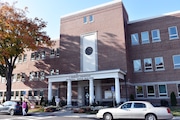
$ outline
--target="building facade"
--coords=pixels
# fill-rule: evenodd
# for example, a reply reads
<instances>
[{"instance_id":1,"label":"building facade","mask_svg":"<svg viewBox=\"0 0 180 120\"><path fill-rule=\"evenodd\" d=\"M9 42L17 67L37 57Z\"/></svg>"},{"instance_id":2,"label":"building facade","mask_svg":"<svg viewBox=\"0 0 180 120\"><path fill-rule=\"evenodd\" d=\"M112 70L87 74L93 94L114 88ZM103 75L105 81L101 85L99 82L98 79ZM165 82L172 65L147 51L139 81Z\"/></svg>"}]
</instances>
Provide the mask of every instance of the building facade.
<instances>
[{"instance_id":1,"label":"building facade","mask_svg":"<svg viewBox=\"0 0 180 120\"><path fill-rule=\"evenodd\" d=\"M177 12L143 20L133 21L128 21L128 14L121 0L114 0L114 1L90 8L61 17L60 34L60 40L55 40L55 45L51 48L41 49L37 51L26 51L18 60L14 71L12 91L12 99L19 99L22 97L26 97L31 100L38 101L43 96L50 101L54 95L61 100L66 101L68 106L75 105L90 105L97 102L97 103L110 102L114 100L118 104L131 99L152 101L155 104L160 104L160 100L165 100L170 101L170 96L173 91L178 99L180 99L180 78L178 73L180 73L180 47L179 32L178 28L180 28L180 12ZM1 78L0 91L0 100L4 99L6 87L4 78Z\"/></svg>"}]
</instances>

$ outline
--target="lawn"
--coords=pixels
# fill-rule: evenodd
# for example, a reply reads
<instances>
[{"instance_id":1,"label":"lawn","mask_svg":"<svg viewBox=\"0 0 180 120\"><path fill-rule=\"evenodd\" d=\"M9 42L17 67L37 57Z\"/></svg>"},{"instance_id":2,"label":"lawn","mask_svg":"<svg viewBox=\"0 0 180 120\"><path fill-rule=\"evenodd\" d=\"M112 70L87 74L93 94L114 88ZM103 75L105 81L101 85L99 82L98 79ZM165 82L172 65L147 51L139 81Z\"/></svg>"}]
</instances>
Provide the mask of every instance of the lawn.
<instances>
[{"instance_id":1,"label":"lawn","mask_svg":"<svg viewBox=\"0 0 180 120\"><path fill-rule=\"evenodd\" d=\"M171 111L174 117L175 116L180 116L180 106L176 106L174 107L170 107Z\"/></svg>"}]
</instances>

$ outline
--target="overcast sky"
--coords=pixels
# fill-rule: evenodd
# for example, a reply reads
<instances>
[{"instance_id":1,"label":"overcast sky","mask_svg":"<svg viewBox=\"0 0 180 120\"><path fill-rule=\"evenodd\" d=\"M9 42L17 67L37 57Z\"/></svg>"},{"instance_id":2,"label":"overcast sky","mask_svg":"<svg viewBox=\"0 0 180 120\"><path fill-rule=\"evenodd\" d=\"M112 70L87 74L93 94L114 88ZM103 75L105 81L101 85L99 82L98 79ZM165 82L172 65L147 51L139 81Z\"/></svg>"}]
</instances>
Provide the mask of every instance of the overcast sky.
<instances>
[{"instance_id":1,"label":"overcast sky","mask_svg":"<svg viewBox=\"0 0 180 120\"><path fill-rule=\"evenodd\" d=\"M14 1L18 1L16 7L21 8L28 7L28 17L32 18L36 17L41 18L45 21L47 22L47 27L45 30L49 36L53 39L57 39L59 38L60 30L60 17L64 15L82 10L91 7L113 1L111 0L0 0L2 2L6 1L7 2L11 3ZM180 0L122 0L125 7L128 13L130 21L135 20L152 17L162 15L169 12L178 11L180 10Z\"/></svg>"}]
</instances>

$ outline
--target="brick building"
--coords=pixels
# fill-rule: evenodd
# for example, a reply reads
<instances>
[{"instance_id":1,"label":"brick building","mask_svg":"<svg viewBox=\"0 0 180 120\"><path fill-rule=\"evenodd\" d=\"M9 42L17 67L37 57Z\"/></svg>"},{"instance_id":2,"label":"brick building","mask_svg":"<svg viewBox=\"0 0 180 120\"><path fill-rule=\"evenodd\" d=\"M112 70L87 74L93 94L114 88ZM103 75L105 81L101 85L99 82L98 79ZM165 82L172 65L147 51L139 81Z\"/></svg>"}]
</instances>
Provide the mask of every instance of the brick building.
<instances>
[{"instance_id":1,"label":"brick building","mask_svg":"<svg viewBox=\"0 0 180 120\"><path fill-rule=\"evenodd\" d=\"M54 48L48 48L35 51L27 51L24 55L20 56L15 68L13 78L12 95L13 99L19 99L25 95L28 99L38 101L43 96L49 100L51 100L54 95L67 102L67 105L88 105L98 101L99 102L113 101L113 96L117 104L130 99L131 96L138 100L147 100L159 105L161 100L165 100L169 101L171 92L174 92L178 100L180 97L180 78L178 74L180 71L180 51L178 46L180 45L178 28L180 28L179 20L180 12L163 15L162 16L135 21L128 21L128 14L121 0L114 0L114 1L93 7L67 15L61 17L60 34L60 40L56 40ZM2 77L0 87L0 100L4 99L5 91L5 81Z\"/></svg>"}]
</instances>

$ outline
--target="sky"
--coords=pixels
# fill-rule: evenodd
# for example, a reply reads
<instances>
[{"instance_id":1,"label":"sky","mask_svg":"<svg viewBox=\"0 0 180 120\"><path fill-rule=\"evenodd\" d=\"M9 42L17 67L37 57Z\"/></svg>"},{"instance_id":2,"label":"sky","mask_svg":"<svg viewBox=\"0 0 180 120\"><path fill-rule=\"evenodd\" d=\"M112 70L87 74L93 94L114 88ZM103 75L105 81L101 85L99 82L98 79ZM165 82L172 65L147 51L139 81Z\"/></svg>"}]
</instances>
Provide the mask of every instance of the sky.
<instances>
[{"instance_id":1,"label":"sky","mask_svg":"<svg viewBox=\"0 0 180 120\"><path fill-rule=\"evenodd\" d=\"M16 7L19 8L23 9L28 6L28 11L29 11L27 15L29 18L36 18L34 17L42 18L46 23L47 21L47 27L44 29L50 37L52 39L59 39L60 31L60 20L61 16L62 16L89 8L94 6L113 1L114 0L0 0L0 2L8 2L11 4L15 1L17 1ZM158 16L162 15L166 13L170 13L176 11L180 11L180 0L122 0L123 3L129 16L129 21L133 21L136 20L149 18Z\"/></svg>"}]
</instances>

